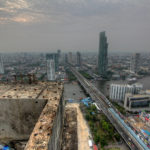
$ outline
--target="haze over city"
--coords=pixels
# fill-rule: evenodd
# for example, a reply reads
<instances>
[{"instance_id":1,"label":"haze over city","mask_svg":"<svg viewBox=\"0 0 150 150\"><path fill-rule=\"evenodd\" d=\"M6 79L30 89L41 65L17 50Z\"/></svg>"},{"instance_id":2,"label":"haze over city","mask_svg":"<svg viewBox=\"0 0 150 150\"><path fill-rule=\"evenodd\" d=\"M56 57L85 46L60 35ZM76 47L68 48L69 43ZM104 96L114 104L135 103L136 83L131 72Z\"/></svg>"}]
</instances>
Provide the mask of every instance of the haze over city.
<instances>
[{"instance_id":1,"label":"haze over city","mask_svg":"<svg viewBox=\"0 0 150 150\"><path fill-rule=\"evenodd\" d=\"M0 0L0 150L150 150L150 46L150 0Z\"/></svg>"},{"instance_id":2,"label":"haze over city","mask_svg":"<svg viewBox=\"0 0 150 150\"><path fill-rule=\"evenodd\" d=\"M150 42L149 43L150 35L150 1L146 0L91 0L53 0L49 1L45 0L42 1L38 0L1 0L0 4L0 52L32 52L48 52L54 51L60 48L64 51L73 51L78 50L83 52L90 51L97 52L98 48L99 32L105 30L108 38L109 47L109 51L112 52L118 51L123 52L149 52Z\"/></svg>"}]
</instances>

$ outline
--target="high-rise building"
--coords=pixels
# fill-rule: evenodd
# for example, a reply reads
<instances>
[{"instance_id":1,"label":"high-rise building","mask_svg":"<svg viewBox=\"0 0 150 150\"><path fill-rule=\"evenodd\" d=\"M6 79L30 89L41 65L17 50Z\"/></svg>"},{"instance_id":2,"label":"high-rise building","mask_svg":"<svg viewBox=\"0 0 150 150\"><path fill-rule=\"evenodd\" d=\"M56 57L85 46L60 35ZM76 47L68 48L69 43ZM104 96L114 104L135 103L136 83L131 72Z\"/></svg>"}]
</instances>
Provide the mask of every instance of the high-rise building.
<instances>
[{"instance_id":1,"label":"high-rise building","mask_svg":"<svg viewBox=\"0 0 150 150\"><path fill-rule=\"evenodd\" d=\"M101 77L106 77L107 75L107 71L108 59L107 55L108 47L107 38L105 34L105 31L100 33L99 42L99 48L98 63L98 71L99 75L103 76Z\"/></svg>"},{"instance_id":2,"label":"high-rise building","mask_svg":"<svg viewBox=\"0 0 150 150\"><path fill-rule=\"evenodd\" d=\"M58 71L59 65L58 58L58 54L56 53L49 53L51 54L46 54L46 58L47 60L51 59L54 60L55 66L55 71Z\"/></svg>"},{"instance_id":3,"label":"high-rise building","mask_svg":"<svg viewBox=\"0 0 150 150\"><path fill-rule=\"evenodd\" d=\"M68 61L71 65L73 63L72 56L72 52L69 52L68 55Z\"/></svg>"},{"instance_id":4,"label":"high-rise building","mask_svg":"<svg viewBox=\"0 0 150 150\"><path fill-rule=\"evenodd\" d=\"M50 81L54 81L55 79L55 63L53 59L47 59L47 79Z\"/></svg>"},{"instance_id":5,"label":"high-rise building","mask_svg":"<svg viewBox=\"0 0 150 150\"><path fill-rule=\"evenodd\" d=\"M69 55L65 54L65 63L68 63L68 56Z\"/></svg>"},{"instance_id":6,"label":"high-rise building","mask_svg":"<svg viewBox=\"0 0 150 150\"><path fill-rule=\"evenodd\" d=\"M4 69L2 56L0 54L0 74L4 74Z\"/></svg>"},{"instance_id":7,"label":"high-rise building","mask_svg":"<svg viewBox=\"0 0 150 150\"><path fill-rule=\"evenodd\" d=\"M135 53L131 58L130 67L130 71L134 73L138 73L140 65L140 53Z\"/></svg>"},{"instance_id":8,"label":"high-rise building","mask_svg":"<svg viewBox=\"0 0 150 150\"><path fill-rule=\"evenodd\" d=\"M80 66L82 65L81 54L80 52L77 52L77 65Z\"/></svg>"},{"instance_id":9,"label":"high-rise building","mask_svg":"<svg viewBox=\"0 0 150 150\"><path fill-rule=\"evenodd\" d=\"M59 49L57 50L58 58L58 64L61 64L61 60L62 62L61 57L61 50Z\"/></svg>"},{"instance_id":10,"label":"high-rise building","mask_svg":"<svg viewBox=\"0 0 150 150\"><path fill-rule=\"evenodd\" d=\"M58 57L62 56L61 55L61 50L59 48L57 51Z\"/></svg>"},{"instance_id":11,"label":"high-rise building","mask_svg":"<svg viewBox=\"0 0 150 150\"><path fill-rule=\"evenodd\" d=\"M126 93L137 94L143 89L143 85L141 84L135 84L131 85L125 84L111 84L110 87L110 96L109 96L111 100L116 101L124 101L125 97L125 95Z\"/></svg>"}]
</instances>

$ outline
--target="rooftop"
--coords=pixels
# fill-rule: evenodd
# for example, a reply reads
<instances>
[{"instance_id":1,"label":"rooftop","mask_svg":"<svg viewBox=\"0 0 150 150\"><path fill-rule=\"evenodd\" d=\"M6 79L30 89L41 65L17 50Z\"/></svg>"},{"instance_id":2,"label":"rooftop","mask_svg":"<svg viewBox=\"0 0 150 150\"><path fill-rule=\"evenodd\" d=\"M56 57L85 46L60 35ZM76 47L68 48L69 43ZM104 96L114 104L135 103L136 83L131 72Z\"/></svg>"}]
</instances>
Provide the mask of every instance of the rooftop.
<instances>
[{"instance_id":1,"label":"rooftop","mask_svg":"<svg viewBox=\"0 0 150 150\"><path fill-rule=\"evenodd\" d=\"M62 83L54 82L40 82L37 84L26 84L6 85L0 85L0 99L25 99L32 99L30 100L38 99L43 100L41 99L46 99L48 100L35 126L27 144L25 150L47 150L48 148L48 143L50 139L52 132L53 122L56 116L60 100L62 95L63 87Z\"/></svg>"},{"instance_id":2,"label":"rooftop","mask_svg":"<svg viewBox=\"0 0 150 150\"><path fill-rule=\"evenodd\" d=\"M4 98L9 99L9 98L12 99L34 99L41 98L39 99L45 98L49 98L49 96L50 96L48 91L55 91L55 96L58 90L59 92L58 87L59 86L55 83L51 83L53 82L46 83L41 82L37 84L30 84L32 85L26 84L9 85L3 85L5 84L0 85L0 99L6 99Z\"/></svg>"}]
</instances>

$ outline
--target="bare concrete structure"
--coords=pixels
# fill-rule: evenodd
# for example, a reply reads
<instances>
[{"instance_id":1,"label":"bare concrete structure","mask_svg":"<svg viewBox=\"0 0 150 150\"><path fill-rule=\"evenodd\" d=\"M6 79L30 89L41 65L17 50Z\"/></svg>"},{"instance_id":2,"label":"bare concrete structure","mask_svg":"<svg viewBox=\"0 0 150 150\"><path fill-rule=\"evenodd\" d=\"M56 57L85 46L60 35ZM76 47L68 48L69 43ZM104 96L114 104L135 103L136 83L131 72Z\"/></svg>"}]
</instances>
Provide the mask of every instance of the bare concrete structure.
<instances>
[{"instance_id":1,"label":"bare concrete structure","mask_svg":"<svg viewBox=\"0 0 150 150\"><path fill-rule=\"evenodd\" d=\"M60 150L63 121L63 100L62 102L63 84L56 82L41 82L37 84L25 84L7 85L1 84L0 87L0 142L4 141L5 143L16 140L28 140L25 150Z\"/></svg>"},{"instance_id":2,"label":"bare concrete structure","mask_svg":"<svg viewBox=\"0 0 150 150\"><path fill-rule=\"evenodd\" d=\"M77 109L74 107L66 107L65 109L64 118L64 122L63 137L62 150L77 150L78 148L78 139L77 135L78 137L77 132Z\"/></svg>"}]
</instances>

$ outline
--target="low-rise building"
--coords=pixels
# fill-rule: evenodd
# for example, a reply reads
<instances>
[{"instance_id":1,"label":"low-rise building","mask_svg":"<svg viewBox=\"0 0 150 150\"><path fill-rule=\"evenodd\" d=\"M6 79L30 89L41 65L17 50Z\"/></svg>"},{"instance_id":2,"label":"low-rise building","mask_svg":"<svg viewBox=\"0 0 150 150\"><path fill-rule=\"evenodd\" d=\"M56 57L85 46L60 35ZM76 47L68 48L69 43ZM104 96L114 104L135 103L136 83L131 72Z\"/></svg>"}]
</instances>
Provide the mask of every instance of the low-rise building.
<instances>
[{"instance_id":1,"label":"low-rise building","mask_svg":"<svg viewBox=\"0 0 150 150\"><path fill-rule=\"evenodd\" d=\"M140 112L144 110L145 111L150 111L150 95L140 94L135 94L137 95L129 94L129 93L125 95L124 107L127 111L132 112Z\"/></svg>"}]
</instances>

